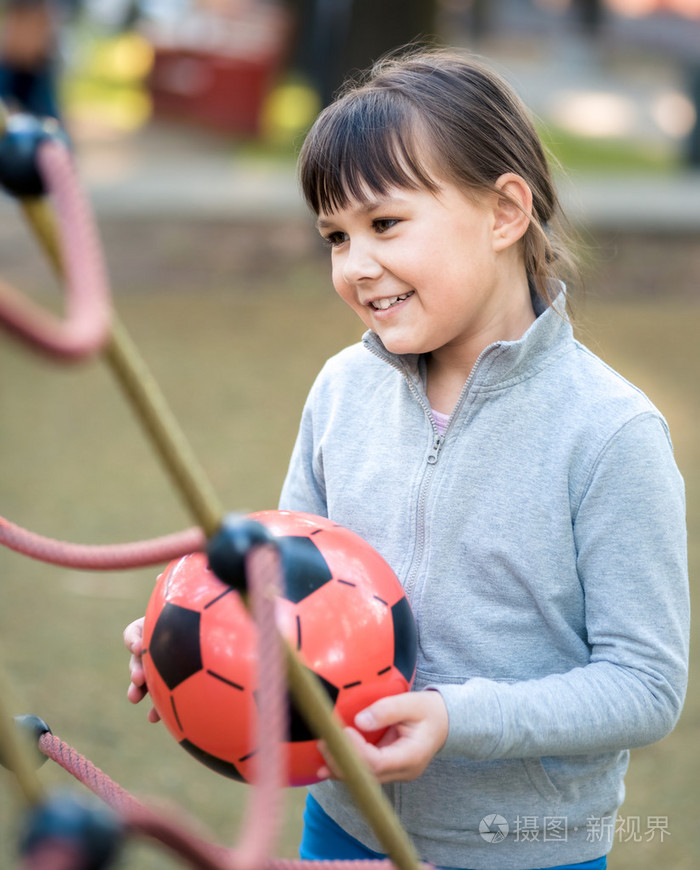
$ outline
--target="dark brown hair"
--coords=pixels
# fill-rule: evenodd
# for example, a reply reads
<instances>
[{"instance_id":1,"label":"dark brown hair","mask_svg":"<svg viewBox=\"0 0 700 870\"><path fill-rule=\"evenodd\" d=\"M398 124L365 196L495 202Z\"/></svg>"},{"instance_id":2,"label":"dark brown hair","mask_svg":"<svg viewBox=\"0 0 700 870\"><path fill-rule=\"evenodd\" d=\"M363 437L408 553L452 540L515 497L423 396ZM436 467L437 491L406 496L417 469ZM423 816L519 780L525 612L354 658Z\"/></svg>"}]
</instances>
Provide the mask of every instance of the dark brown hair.
<instances>
[{"instance_id":1,"label":"dark brown hair","mask_svg":"<svg viewBox=\"0 0 700 870\"><path fill-rule=\"evenodd\" d=\"M570 265L572 260L557 230L561 212L546 155L528 112L521 100L502 78L477 59L452 52L421 51L385 58L357 83L351 81L337 99L320 114L303 144L299 163L300 179L305 199L314 212L333 212L346 206L351 199L364 200L369 194L384 195L392 187L438 191L438 177L471 193L494 191L497 179L508 171L521 176L532 189L533 203L530 225L522 241L525 265L530 283L542 300L550 304L559 287L553 288L554 263Z\"/></svg>"}]
</instances>

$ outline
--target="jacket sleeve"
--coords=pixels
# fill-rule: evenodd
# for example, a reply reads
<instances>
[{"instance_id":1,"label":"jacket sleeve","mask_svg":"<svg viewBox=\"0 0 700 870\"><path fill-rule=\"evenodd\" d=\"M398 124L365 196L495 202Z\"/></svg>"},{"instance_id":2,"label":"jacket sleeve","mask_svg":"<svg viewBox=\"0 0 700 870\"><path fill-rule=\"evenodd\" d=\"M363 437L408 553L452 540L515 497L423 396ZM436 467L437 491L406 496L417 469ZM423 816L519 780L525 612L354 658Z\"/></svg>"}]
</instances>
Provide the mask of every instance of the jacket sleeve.
<instances>
[{"instance_id":1,"label":"jacket sleeve","mask_svg":"<svg viewBox=\"0 0 700 870\"><path fill-rule=\"evenodd\" d=\"M451 730L439 757L462 756L477 760L575 754L619 750L652 743L666 735L675 725L683 703L687 680L689 612L684 486L672 454L664 421L650 412L630 420L605 446L591 473L573 518L578 574L584 590L590 660L586 666L532 680L505 683L477 677L460 685L430 686L442 693L448 709Z\"/></svg>"}]
</instances>

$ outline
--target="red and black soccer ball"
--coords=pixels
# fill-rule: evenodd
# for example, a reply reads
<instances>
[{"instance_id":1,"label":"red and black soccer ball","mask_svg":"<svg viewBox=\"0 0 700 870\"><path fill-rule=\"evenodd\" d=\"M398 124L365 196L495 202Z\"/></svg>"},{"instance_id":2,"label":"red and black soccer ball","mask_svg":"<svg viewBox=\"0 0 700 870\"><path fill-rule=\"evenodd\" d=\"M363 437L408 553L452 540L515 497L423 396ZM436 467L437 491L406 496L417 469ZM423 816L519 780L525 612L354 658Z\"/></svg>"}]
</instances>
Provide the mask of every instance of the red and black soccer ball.
<instances>
[{"instance_id":1,"label":"red and black soccer ball","mask_svg":"<svg viewBox=\"0 0 700 870\"><path fill-rule=\"evenodd\" d=\"M381 697L410 690L415 673L417 644L414 617L398 579L383 558L358 535L324 518L296 512L268 510L248 517L265 526L279 545L284 576L284 593L276 602L277 626L305 665L315 672L333 703L335 713L349 725L357 712ZM172 562L158 579L145 615L143 660L147 685L154 705L171 734L190 754L214 771L239 781L251 782L251 757L257 748L254 709L257 684L257 630L238 593L209 570L205 553L194 553ZM323 762L316 741L290 699L290 723L287 760L289 786L305 785L317 781L316 772ZM379 740L381 732L368 738Z\"/></svg>"}]
</instances>

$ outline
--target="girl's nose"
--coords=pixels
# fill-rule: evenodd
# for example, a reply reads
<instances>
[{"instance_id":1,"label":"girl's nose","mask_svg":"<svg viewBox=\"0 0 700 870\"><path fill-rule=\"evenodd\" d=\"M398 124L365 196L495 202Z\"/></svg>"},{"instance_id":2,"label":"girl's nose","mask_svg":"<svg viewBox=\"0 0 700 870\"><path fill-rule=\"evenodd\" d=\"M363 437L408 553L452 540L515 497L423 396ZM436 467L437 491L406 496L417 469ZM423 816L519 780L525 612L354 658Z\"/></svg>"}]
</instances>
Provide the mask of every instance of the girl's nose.
<instances>
[{"instance_id":1,"label":"girl's nose","mask_svg":"<svg viewBox=\"0 0 700 870\"><path fill-rule=\"evenodd\" d=\"M352 284L358 283L364 280L377 279L381 274L382 268L371 245L360 242L351 242L346 253L342 267L342 274L345 281Z\"/></svg>"}]
</instances>

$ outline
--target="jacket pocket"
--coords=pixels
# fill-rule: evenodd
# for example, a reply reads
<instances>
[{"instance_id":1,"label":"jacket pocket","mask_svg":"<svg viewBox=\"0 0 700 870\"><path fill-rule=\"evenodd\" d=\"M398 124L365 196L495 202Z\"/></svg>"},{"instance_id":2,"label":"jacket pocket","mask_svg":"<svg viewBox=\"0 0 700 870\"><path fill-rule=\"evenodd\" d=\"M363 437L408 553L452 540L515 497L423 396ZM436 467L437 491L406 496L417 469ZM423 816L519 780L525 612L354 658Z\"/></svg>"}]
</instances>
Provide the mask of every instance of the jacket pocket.
<instances>
[{"instance_id":1,"label":"jacket pocket","mask_svg":"<svg viewBox=\"0 0 700 870\"><path fill-rule=\"evenodd\" d=\"M541 759L537 758L525 758L521 761L530 782L540 796L549 801L559 801L563 796L547 773Z\"/></svg>"},{"instance_id":2,"label":"jacket pocket","mask_svg":"<svg viewBox=\"0 0 700 870\"><path fill-rule=\"evenodd\" d=\"M434 759L422 775L412 782L395 784L396 808L406 829L412 836L424 838L429 830L430 837L447 843L468 842L471 838L480 843L479 825L486 816L496 813L505 817L512 825L517 817L532 816L542 817L559 813L563 796L550 779L539 759L527 758L475 762L464 759Z\"/></svg>"}]
</instances>

